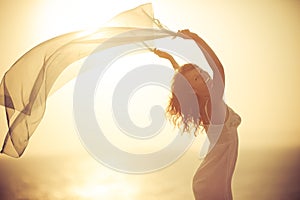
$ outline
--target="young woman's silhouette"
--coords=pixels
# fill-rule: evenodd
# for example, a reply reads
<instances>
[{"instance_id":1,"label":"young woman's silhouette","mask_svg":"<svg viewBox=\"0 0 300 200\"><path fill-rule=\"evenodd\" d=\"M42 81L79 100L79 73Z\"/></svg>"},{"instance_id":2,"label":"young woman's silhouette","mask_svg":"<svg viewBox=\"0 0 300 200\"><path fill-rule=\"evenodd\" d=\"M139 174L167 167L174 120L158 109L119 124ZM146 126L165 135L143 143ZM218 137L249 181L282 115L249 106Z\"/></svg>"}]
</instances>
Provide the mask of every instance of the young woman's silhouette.
<instances>
[{"instance_id":1,"label":"young woman's silhouette","mask_svg":"<svg viewBox=\"0 0 300 200\"><path fill-rule=\"evenodd\" d=\"M225 81L224 69L216 55L203 39L188 30L183 30L178 32L185 38L194 40L202 51L210 66L213 72L212 80L208 73L194 64L186 64L180 67L173 57L168 53L155 49L154 53L163 58L170 60L176 72L173 78L172 88L171 86L172 94L166 112L175 126L183 127L183 130L188 132L193 131L195 135L203 127L212 145L208 153L200 165L193 179L193 191L196 200L202 199L209 200L227 200L232 199L231 182L237 158L238 148L238 141L237 128L241 121L241 119L223 100ZM196 96L198 109L194 104L190 102L192 96ZM217 140L213 142L214 134L218 134ZM185 87L185 82L188 82L189 87ZM218 133L214 133L214 130L219 130Z\"/></svg>"}]
</instances>

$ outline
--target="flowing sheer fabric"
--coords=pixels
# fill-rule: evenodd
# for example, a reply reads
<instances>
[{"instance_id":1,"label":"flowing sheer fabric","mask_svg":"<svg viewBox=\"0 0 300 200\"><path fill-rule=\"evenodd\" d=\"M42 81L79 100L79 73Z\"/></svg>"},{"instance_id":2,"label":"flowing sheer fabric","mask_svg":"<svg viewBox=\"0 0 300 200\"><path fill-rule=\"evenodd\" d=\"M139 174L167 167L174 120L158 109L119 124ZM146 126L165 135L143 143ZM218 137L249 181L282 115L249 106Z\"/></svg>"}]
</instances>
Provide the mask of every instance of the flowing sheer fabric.
<instances>
[{"instance_id":1,"label":"flowing sheer fabric","mask_svg":"<svg viewBox=\"0 0 300 200\"><path fill-rule=\"evenodd\" d=\"M44 114L47 97L53 85L62 72L71 64L89 55L103 43L102 50L121 45L135 43L139 43L165 37L173 37L177 34L161 27L153 17L152 4L145 4L136 8L124 12L116 16L103 27L93 33L79 32L75 32L56 37L40 44L35 47L22 56L5 74L1 82L0 89L0 105L5 106L6 115L8 130L1 152L14 157L20 157L23 153L28 144L29 139L39 124ZM139 30L137 35L133 35L127 34L123 37L118 35L135 30ZM69 80L62 80L65 83Z\"/></svg>"}]
</instances>

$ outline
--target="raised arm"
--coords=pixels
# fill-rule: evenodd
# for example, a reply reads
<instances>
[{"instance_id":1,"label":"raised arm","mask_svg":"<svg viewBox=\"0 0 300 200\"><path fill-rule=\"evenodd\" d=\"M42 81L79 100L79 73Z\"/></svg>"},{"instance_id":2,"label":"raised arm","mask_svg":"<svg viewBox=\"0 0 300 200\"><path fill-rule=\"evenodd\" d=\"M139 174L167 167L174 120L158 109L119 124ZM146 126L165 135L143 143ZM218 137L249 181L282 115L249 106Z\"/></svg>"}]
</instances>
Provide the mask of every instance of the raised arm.
<instances>
[{"instance_id":1,"label":"raised arm","mask_svg":"<svg viewBox=\"0 0 300 200\"><path fill-rule=\"evenodd\" d=\"M179 31L179 35L183 34L182 37L188 39L193 39L197 44L202 51L205 57L213 72L213 83L215 92L218 93L218 96L223 97L224 90L225 84L225 78L224 69L220 61L214 52L206 42L196 34L187 30L181 30L183 31Z\"/></svg>"},{"instance_id":2,"label":"raised arm","mask_svg":"<svg viewBox=\"0 0 300 200\"><path fill-rule=\"evenodd\" d=\"M153 52L157 55L162 58L168 59L171 63L174 69L177 70L180 68L180 67L173 57L169 54L163 51L156 49L154 49Z\"/></svg>"}]
</instances>

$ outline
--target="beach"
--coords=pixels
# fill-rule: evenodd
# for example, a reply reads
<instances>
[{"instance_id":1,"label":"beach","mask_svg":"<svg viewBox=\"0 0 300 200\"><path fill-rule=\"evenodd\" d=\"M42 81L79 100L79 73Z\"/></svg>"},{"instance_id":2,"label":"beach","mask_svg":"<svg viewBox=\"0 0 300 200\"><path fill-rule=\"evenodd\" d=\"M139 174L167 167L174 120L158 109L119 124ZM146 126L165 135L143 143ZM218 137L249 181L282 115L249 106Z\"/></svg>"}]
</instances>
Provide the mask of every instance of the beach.
<instances>
[{"instance_id":1,"label":"beach","mask_svg":"<svg viewBox=\"0 0 300 200\"><path fill-rule=\"evenodd\" d=\"M149 200L156 199L169 200L193 199L191 185L191 181L194 173L201 161L197 157L196 152L188 151L178 160L168 167L152 173L135 175L117 172L102 165L87 154L77 155L35 156L16 159L1 155L0 162L0 195L2 200L23 199L45 199L110 199L119 200L128 199L135 200L142 199ZM233 180L233 189L234 199L241 200L255 199L262 200L293 200L300 199L300 190L299 186L300 176L299 170L300 164L300 160L299 156L300 148L258 148L256 149L240 149L239 156Z\"/></svg>"}]
</instances>

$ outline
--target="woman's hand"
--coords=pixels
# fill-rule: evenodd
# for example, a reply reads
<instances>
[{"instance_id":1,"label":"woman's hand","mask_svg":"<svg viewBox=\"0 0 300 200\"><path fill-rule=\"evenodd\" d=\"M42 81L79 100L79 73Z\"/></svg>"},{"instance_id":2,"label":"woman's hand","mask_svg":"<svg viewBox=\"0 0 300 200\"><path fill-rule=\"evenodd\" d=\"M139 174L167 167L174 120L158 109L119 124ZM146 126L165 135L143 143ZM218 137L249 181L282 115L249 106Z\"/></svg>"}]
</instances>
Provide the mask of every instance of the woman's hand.
<instances>
[{"instance_id":1,"label":"woman's hand","mask_svg":"<svg viewBox=\"0 0 300 200\"><path fill-rule=\"evenodd\" d=\"M187 29L183 29L185 30L178 30L178 34L179 36L184 38L187 39L194 39L200 37L195 33L189 31L191 30Z\"/></svg>"},{"instance_id":2,"label":"woman's hand","mask_svg":"<svg viewBox=\"0 0 300 200\"><path fill-rule=\"evenodd\" d=\"M159 50L155 48L153 51L155 54L162 58L169 59L173 57L169 54L163 51Z\"/></svg>"},{"instance_id":3,"label":"woman's hand","mask_svg":"<svg viewBox=\"0 0 300 200\"><path fill-rule=\"evenodd\" d=\"M177 70L178 70L180 66L178 64L172 56L166 52L162 51L159 50L155 48L153 51L155 54L162 58L168 59L171 63L174 69Z\"/></svg>"}]
</instances>

